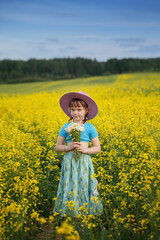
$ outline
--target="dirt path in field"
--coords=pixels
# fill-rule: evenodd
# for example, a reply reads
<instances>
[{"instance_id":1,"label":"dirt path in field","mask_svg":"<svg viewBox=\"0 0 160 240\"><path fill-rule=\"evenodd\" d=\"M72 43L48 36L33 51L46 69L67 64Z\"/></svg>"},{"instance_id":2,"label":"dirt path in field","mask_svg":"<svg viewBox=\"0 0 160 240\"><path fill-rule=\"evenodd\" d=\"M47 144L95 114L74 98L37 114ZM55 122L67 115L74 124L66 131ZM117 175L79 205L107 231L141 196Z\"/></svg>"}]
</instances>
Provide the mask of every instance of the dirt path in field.
<instances>
[{"instance_id":1,"label":"dirt path in field","mask_svg":"<svg viewBox=\"0 0 160 240\"><path fill-rule=\"evenodd\" d=\"M54 229L46 229L46 230L38 234L37 235L35 239L36 240L52 240L57 239L55 240L59 240L62 239L57 236L55 239L55 231Z\"/></svg>"}]
</instances>

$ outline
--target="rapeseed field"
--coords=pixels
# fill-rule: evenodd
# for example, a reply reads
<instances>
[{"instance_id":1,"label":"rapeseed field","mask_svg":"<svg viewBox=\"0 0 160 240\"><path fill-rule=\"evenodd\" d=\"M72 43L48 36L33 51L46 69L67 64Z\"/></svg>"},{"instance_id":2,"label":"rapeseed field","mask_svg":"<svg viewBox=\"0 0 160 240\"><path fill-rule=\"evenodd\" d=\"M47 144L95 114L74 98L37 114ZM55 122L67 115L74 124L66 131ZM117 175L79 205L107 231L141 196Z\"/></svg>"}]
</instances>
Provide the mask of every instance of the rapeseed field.
<instances>
[{"instance_id":1,"label":"rapeseed field","mask_svg":"<svg viewBox=\"0 0 160 240\"><path fill-rule=\"evenodd\" d=\"M50 234L47 239L105 239L124 240L159 239L160 235L160 139L160 75L152 74L149 79L134 79L135 75L124 75L118 75L110 87L103 84L85 85L76 86L75 91L84 91L95 100L99 108L99 113L92 121L98 132L102 150L98 155L91 155L96 177L99 183L98 188L105 211L100 216L85 215L85 205L81 207L82 212L76 220L71 216L60 217L58 213L52 214L61 172L61 166L63 154L55 152L55 146L60 128L68 119L59 106L59 100L62 94L68 91L64 88L58 91L10 96L6 94L0 97L0 223L0 240L38 239L37 234L41 232L41 239L45 239L45 234L50 230ZM74 201L67 202L69 210L74 207ZM73 91L73 86L69 87Z\"/></svg>"}]
</instances>

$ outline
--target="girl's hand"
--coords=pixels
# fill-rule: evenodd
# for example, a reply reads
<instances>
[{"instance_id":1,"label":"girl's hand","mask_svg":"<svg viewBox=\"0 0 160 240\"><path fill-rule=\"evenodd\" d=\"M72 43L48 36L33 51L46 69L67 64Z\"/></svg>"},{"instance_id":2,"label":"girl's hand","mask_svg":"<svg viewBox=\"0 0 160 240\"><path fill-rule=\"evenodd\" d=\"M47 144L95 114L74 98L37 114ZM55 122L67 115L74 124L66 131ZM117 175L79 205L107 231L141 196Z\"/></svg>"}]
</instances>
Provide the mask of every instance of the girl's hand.
<instances>
[{"instance_id":1,"label":"girl's hand","mask_svg":"<svg viewBox=\"0 0 160 240\"><path fill-rule=\"evenodd\" d=\"M76 145L77 142L74 142L75 138L73 138L72 141L68 147L67 145L67 151L71 151L75 149Z\"/></svg>"},{"instance_id":2,"label":"girl's hand","mask_svg":"<svg viewBox=\"0 0 160 240\"><path fill-rule=\"evenodd\" d=\"M84 147L81 142L74 142L76 143L75 148L76 150L82 153L87 153L87 149L85 148Z\"/></svg>"}]
</instances>

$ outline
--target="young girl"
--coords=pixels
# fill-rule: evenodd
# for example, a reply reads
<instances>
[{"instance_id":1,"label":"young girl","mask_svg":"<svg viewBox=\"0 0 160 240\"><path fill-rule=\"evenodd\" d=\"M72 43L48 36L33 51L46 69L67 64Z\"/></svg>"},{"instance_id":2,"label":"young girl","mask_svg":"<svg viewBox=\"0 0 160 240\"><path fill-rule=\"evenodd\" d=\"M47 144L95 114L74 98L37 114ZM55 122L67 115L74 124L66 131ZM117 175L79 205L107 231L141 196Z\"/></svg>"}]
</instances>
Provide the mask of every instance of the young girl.
<instances>
[{"instance_id":1,"label":"young girl","mask_svg":"<svg viewBox=\"0 0 160 240\"><path fill-rule=\"evenodd\" d=\"M76 216L81 213L86 215L93 214L93 215L102 214L103 210L103 206L97 188L98 183L97 179L93 176L94 172L93 166L90 154L94 154L99 153L101 149L99 141L98 134L95 127L91 124L86 121L92 119L97 115L98 111L97 105L85 92L80 91L78 92L71 92L66 94L61 97L60 101L60 105L62 109L65 113L70 118L68 123L64 124L60 131L56 146L56 150L59 152L65 152L62 163L61 175L58 187L57 196L54 208L53 213L57 212L60 213L60 216L67 215ZM85 130L81 134L80 142L75 142L66 130L67 127L72 119L74 123L77 123L83 125ZM74 159L74 149L82 153L80 159ZM92 141L92 147L89 147L89 142ZM64 144L66 140L67 145Z\"/></svg>"}]
</instances>

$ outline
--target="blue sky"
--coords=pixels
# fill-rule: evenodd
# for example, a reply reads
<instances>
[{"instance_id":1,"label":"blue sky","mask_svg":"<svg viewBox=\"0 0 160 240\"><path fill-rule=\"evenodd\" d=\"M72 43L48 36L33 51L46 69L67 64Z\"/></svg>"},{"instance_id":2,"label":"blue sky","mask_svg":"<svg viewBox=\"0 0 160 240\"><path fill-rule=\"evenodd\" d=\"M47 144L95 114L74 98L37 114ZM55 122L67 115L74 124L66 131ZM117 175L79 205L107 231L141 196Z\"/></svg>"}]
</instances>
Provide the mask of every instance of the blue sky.
<instances>
[{"instance_id":1,"label":"blue sky","mask_svg":"<svg viewBox=\"0 0 160 240\"><path fill-rule=\"evenodd\" d=\"M19 0L0 0L0 59L18 59L27 60L31 58L44 59L71 57L82 57L94 59L95 58L99 61L105 61L111 58L116 58L120 59L129 57L136 58L160 57L160 0L70 0L29 0L25 1Z\"/></svg>"}]
</instances>

